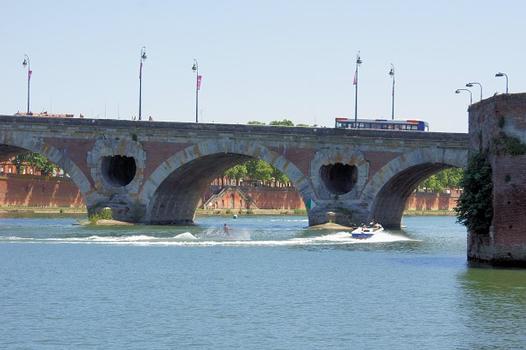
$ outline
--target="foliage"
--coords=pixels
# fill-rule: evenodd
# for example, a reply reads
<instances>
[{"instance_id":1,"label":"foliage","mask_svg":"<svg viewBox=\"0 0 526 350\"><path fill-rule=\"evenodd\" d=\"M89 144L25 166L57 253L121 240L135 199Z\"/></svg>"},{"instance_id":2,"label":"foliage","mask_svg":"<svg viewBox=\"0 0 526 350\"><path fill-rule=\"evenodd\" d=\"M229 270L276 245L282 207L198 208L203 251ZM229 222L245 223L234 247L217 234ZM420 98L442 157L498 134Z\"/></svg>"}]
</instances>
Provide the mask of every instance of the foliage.
<instances>
[{"instance_id":1,"label":"foliage","mask_svg":"<svg viewBox=\"0 0 526 350\"><path fill-rule=\"evenodd\" d=\"M224 176L234 179L238 182L243 179L248 180L256 180L264 182L277 181L281 183L289 183L290 179L280 171L263 160L251 160L233 167L225 171Z\"/></svg>"},{"instance_id":2,"label":"foliage","mask_svg":"<svg viewBox=\"0 0 526 350\"><path fill-rule=\"evenodd\" d=\"M247 173L250 174L250 178L255 180L268 181L272 180L273 167L269 164L264 161L260 160L251 160L246 163L247 169Z\"/></svg>"},{"instance_id":3,"label":"foliage","mask_svg":"<svg viewBox=\"0 0 526 350\"><path fill-rule=\"evenodd\" d=\"M526 145L521 142L518 138L506 135L505 133L501 132L500 137L494 140L494 142L496 149L496 153L501 154L507 154L513 156L523 155L526 154Z\"/></svg>"},{"instance_id":4,"label":"foliage","mask_svg":"<svg viewBox=\"0 0 526 350\"><path fill-rule=\"evenodd\" d=\"M100 220L111 220L113 219L112 212L111 208L107 207L103 208L99 211L93 214L89 215L89 219L90 223L95 224Z\"/></svg>"},{"instance_id":5,"label":"foliage","mask_svg":"<svg viewBox=\"0 0 526 350\"><path fill-rule=\"evenodd\" d=\"M286 126L293 127L294 125L294 123L292 121L285 118L286 119L280 120L275 120L270 122L269 125L272 126ZM264 122L256 121L248 121L247 125L266 125ZM297 126L303 126L308 127L308 125L304 124L300 124Z\"/></svg>"},{"instance_id":6,"label":"foliage","mask_svg":"<svg viewBox=\"0 0 526 350\"><path fill-rule=\"evenodd\" d=\"M425 189L432 192L441 192L448 188L459 188L463 177L464 170L460 168L449 168L444 170L443 170L438 173L431 176L424 181L419 185L419 189Z\"/></svg>"},{"instance_id":7,"label":"foliage","mask_svg":"<svg viewBox=\"0 0 526 350\"><path fill-rule=\"evenodd\" d=\"M246 178L248 173L247 168L245 164L241 164L233 167L227 170L224 174L226 176L232 179L234 179L239 183L240 180Z\"/></svg>"},{"instance_id":8,"label":"foliage","mask_svg":"<svg viewBox=\"0 0 526 350\"><path fill-rule=\"evenodd\" d=\"M17 169L17 172L20 173L24 165L28 165L34 167L40 171L42 175L47 176L52 175L55 168L55 165L45 158L45 157L38 153L27 152L19 154L13 159L13 163Z\"/></svg>"},{"instance_id":9,"label":"foliage","mask_svg":"<svg viewBox=\"0 0 526 350\"><path fill-rule=\"evenodd\" d=\"M293 127L294 125L294 124L291 120L285 119L281 120L275 120L270 122L269 125L274 126L284 126Z\"/></svg>"},{"instance_id":10,"label":"foliage","mask_svg":"<svg viewBox=\"0 0 526 350\"><path fill-rule=\"evenodd\" d=\"M281 183L289 183L290 181L290 179L283 173L276 168L274 167L272 167L272 178Z\"/></svg>"},{"instance_id":11,"label":"foliage","mask_svg":"<svg viewBox=\"0 0 526 350\"><path fill-rule=\"evenodd\" d=\"M293 210L294 215L307 215L307 210L305 209L301 209L297 208Z\"/></svg>"},{"instance_id":12,"label":"foliage","mask_svg":"<svg viewBox=\"0 0 526 350\"><path fill-rule=\"evenodd\" d=\"M468 167L465 171L461 185L464 189L459 199L458 204L455 210L457 213L457 221L465 225L469 231L479 234L487 234L493 217L492 196L493 185L492 182L492 170L488 159L487 152L482 152L472 156L468 163Z\"/></svg>"}]
</instances>

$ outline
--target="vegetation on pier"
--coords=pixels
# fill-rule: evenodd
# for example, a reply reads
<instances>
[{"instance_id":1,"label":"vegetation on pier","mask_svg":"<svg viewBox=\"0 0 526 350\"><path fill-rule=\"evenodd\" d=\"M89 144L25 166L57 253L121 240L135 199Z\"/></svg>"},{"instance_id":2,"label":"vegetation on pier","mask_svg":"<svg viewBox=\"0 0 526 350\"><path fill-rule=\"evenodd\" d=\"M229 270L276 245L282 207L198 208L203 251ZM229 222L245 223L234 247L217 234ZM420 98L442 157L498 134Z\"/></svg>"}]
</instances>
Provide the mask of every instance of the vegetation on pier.
<instances>
[{"instance_id":1,"label":"vegetation on pier","mask_svg":"<svg viewBox=\"0 0 526 350\"><path fill-rule=\"evenodd\" d=\"M458 222L464 224L470 232L481 234L487 234L491 225L493 215L492 196L493 187L492 178L492 169L489 161L487 152L481 152L471 156L469 160L467 169L465 170L463 179L460 184L464 189L459 199L458 205L456 209Z\"/></svg>"}]
</instances>

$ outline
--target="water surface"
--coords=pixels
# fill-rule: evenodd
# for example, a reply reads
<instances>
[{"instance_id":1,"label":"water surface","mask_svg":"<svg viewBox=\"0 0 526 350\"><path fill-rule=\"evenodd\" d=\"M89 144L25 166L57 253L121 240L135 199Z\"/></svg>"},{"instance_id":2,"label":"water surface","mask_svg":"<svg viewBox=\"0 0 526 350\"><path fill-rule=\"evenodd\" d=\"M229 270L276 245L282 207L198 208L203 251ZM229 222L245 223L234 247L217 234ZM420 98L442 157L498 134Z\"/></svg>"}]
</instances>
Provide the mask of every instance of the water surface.
<instances>
[{"instance_id":1,"label":"water surface","mask_svg":"<svg viewBox=\"0 0 526 350\"><path fill-rule=\"evenodd\" d=\"M526 272L518 270L468 268L465 261L466 231L451 217L408 217L403 221L407 227L401 232L386 232L369 241L351 239L349 232L314 231L306 229L306 217L241 217L237 220L211 217L200 218L198 226L186 227L143 226L110 228L77 226L74 219L0 219L0 348L68 349L73 348L115 348L144 349L187 348L358 349L522 349L526 343ZM224 235L222 228L225 222L232 228L230 236Z\"/></svg>"}]
</instances>

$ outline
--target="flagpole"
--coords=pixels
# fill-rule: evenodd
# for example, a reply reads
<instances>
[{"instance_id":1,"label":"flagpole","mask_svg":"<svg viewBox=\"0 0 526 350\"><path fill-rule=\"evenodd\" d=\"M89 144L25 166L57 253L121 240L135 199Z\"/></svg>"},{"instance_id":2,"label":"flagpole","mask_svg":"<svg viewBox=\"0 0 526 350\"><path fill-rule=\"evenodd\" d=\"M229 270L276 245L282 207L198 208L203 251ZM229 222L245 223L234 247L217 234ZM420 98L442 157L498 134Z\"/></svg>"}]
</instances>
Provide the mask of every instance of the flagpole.
<instances>
[{"instance_id":1,"label":"flagpole","mask_svg":"<svg viewBox=\"0 0 526 350\"><path fill-rule=\"evenodd\" d=\"M147 58L146 53L144 45L141 49L140 64L140 68L139 83L140 81L139 88L139 112L138 119L140 122L142 115L142 75L143 63L146 58Z\"/></svg>"},{"instance_id":2,"label":"flagpole","mask_svg":"<svg viewBox=\"0 0 526 350\"><path fill-rule=\"evenodd\" d=\"M197 124L198 122L198 115L199 95L199 83L200 85L199 78L198 63L196 59L194 59L194 64L192 68L192 70L196 72L196 100L195 105L196 103L195 110L195 120Z\"/></svg>"},{"instance_id":3,"label":"flagpole","mask_svg":"<svg viewBox=\"0 0 526 350\"><path fill-rule=\"evenodd\" d=\"M30 113L30 83L32 71L31 70L30 63L30 59L28 55L26 53L24 56L23 66L27 66L27 115L31 114Z\"/></svg>"},{"instance_id":4,"label":"flagpole","mask_svg":"<svg viewBox=\"0 0 526 350\"><path fill-rule=\"evenodd\" d=\"M355 90L355 128L357 127L357 123L358 97L358 70L359 66L362 62L360 56L360 52L358 52L356 62L356 67L354 80Z\"/></svg>"},{"instance_id":5,"label":"flagpole","mask_svg":"<svg viewBox=\"0 0 526 350\"><path fill-rule=\"evenodd\" d=\"M392 78L392 109L391 113L392 115L392 120L394 120L394 115L395 97L395 71L394 66L395 65L391 64L391 68L389 72L389 74Z\"/></svg>"}]
</instances>

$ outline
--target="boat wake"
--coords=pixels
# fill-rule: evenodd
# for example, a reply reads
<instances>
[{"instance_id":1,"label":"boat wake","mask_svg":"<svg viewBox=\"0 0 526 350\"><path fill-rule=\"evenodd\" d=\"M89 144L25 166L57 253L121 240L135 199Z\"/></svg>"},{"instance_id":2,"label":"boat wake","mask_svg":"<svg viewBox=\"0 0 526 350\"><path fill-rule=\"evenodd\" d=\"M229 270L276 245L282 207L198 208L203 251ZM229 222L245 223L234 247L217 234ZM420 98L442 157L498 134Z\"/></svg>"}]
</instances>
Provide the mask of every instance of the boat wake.
<instances>
[{"instance_id":1,"label":"boat wake","mask_svg":"<svg viewBox=\"0 0 526 350\"><path fill-rule=\"evenodd\" d=\"M37 238L10 236L0 237L0 243L44 243L67 244L93 244L116 245L153 246L193 246L197 247L202 246L274 246L321 246L340 245L363 244L386 243L404 241L415 241L407 237L390 233L385 231L376 234L372 237L368 239L358 239L352 238L352 234L345 231L322 235L305 237L296 237L284 239L251 239L250 232L241 230L227 235L216 229L210 229L196 234L186 232L167 237L161 237L146 235L103 236L95 235L84 237L67 237Z\"/></svg>"}]
</instances>

